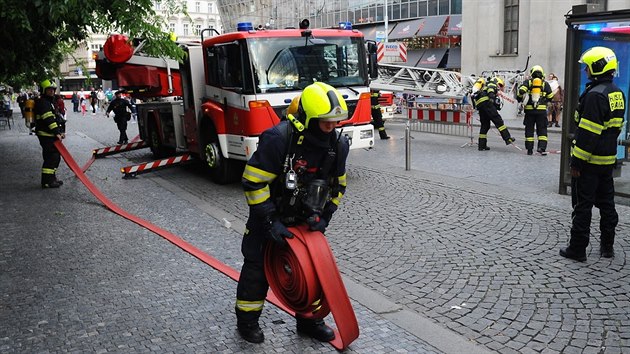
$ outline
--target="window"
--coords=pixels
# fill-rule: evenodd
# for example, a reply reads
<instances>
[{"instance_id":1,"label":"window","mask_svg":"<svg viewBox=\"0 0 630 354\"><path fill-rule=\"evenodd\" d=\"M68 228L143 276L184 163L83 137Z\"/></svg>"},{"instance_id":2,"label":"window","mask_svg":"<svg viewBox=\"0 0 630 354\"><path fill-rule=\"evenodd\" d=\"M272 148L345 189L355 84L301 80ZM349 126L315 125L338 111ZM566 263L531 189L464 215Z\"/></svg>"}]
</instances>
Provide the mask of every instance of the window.
<instances>
[{"instance_id":1,"label":"window","mask_svg":"<svg viewBox=\"0 0 630 354\"><path fill-rule=\"evenodd\" d=\"M161 11L161 0L157 0L156 2L155 0L155 10L157 11Z\"/></svg>"},{"instance_id":2,"label":"window","mask_svg":"<svg viewBox=\"0 0 630 354\"><path fill-rule=\"evenodd\" d=\"M201 24L196 24L195 27L195 35L200 35L201 33L202 28Z\"/></svg>"},{"instance_id":3,"label":"window","mask_svg":"<svg viewBox=\"0 0 630 354\"><path fill-rule=\"evenodd\" d=\"M595 6L593 11L606 11L607 9L607 0L588 0L585 2L589 5Z\"/></svg>"},{"instance_id":4,"label":"window","mask_svg":"<svg viewBox=\"0 0 630 354\"><path fill-rule=\"evenodd\" d=\"M504 27L503 50L504 54L518 54L518 40L519 18L519 0L505 0L504 11Z\"/></svg>"},{"instance_id":5,"label":"window","mask_svg":"<svg viewBox=\"0 0 630 354\"><path fill-rule=\"evenodd\" d=\"M462 14L462 0L451 0L451 14Z\"/></svg>"},{"instance_id":6,"label":"window","mask_svg":"<svg viewBox=\"0 0 630 354\"><path fill-rule=\"evenodd\" d=\"M213 3L212 2L208 2L208 13L210 14L214 13Z\"/></svg>"},{"instance_id":7,"label":"window","mask_svg":"<svg viewBox=\"0 0 630 354\"><path fill-rule=\"evenodd\" d=\"M447 15L450 13L449 4L449 0L439 0L439 15Z\"/></svg>"},{"instance_id":8,"label":"window","mask_svg":"<svg viewBox=\"0 0 630 354\"><path fill-rule=\"evenodd\" d=\"M201 11L201 5L199 1L196 1L195 4L195 12L200 13Z\"/></svg>"},{"instance_id":9,"label":"window","mask_svg":"<svg viewBox=\"0 0 630 354\"><path fill-rule=\"evenodd\" d=\"M175 33L175 23L169 23L169 32L174 33Z\"/></svg>"},{"instance_id":10,"label":"window","mask_svg":"<svg viewBox=\"0 0 630 354\"><path fill-rule=\"evenodd\" d=\"M429 16L433 16L438 15L438 4L437 0L429 0L428 3L428 14Z\"/></svg>"},{"instance_id":11,"label":"window","mask_svg":"<svg viewBox=\"0 0 630 354\"><path fill-rule=\"evenodd\" d=\"M184 23L183 26L183 34L184 36L188 36L189 34L189 25L188 23Z\"/></svg>"}]
</instances>

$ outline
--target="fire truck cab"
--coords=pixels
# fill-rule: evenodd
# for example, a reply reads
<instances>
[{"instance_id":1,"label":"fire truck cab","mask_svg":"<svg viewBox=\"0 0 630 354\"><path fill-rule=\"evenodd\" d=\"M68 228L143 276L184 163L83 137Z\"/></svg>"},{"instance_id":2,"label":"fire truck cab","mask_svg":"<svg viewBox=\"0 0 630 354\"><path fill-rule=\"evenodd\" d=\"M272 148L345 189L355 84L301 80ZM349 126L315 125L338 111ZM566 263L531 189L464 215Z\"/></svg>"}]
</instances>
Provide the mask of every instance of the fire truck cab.
<instances>
[{"instance_id":1,"label":"fire truck cab","mask_svg":"<svg viewBox=\"0 0 630 354\"><path fill-rule=\"evenodd\" d=\"M292 99L311 83L321 81L336 87L346 100L349 111L349 119L339 122L337 129L351 140L351 149L373 147L374 133L371 125L369 79L375 76L376 47L366 44L361 33L351 29L309 29L301 24L301 29L256 30L248 23L240 23L237 32L203 38L203 31L200 43L178 43L187 54L183 62L143 55L137 51L128 57L109 59L107 42L97 61L97 72L101 77L118 80L118 85L143 102L137 105L140 136L150 147L156 157L163 157L185 151L193 154L205 163L213 180L218 183L227 183L239 177L245 162L250 158L257 147L259 135L265 130L279 123Z\"/></svg>"}]
</instances>

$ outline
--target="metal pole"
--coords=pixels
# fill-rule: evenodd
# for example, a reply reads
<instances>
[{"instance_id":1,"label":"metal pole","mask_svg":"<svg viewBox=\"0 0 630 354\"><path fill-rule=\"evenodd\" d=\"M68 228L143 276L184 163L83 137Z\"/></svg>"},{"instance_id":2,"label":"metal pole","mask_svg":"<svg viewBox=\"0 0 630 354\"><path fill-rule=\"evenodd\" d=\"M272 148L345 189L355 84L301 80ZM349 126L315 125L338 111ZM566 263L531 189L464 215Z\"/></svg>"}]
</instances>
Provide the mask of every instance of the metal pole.
<instances>
[{"instance_id":1,"label":"metal pole","mask_svg":"<svg viewBox=\"0 0 630 354\"><path fill-rule=\"evenodd\" d=\"M388 43L388 5L387 0L385 0L384 5L384 28L385 32L384 43Z\"/></svg>"},{"instance_id":2,"label":"metal pole","mask_svg":"<svg viewBox=\"0 0 630 354\"><path fill-rule=\"evenodd\" d=\"M410 142L410 125L409 121L407 121L405 131L405 160L406 166L405 168L408 172L411 168L411 160L410 153L411 155Z\"/></svg>"}]
</instances>

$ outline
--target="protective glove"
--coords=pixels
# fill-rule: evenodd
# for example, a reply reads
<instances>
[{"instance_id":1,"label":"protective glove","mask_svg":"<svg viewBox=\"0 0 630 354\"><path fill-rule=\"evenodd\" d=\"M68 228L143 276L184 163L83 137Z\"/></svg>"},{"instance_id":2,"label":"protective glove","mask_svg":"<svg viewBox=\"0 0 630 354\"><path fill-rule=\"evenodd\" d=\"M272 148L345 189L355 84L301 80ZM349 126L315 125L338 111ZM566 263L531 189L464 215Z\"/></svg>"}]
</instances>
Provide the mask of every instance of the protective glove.
<instances>
[{"instance_id":1,"label":"protective glove","mask_svg":"<svg viewBox=\"0 0 630 354\"><path fill-rule=\"evenodd\" d=\"M294 236L286 227L284 224L276 220L271 223L267 235L268 239L269 239L277 244L284 246L288 246L286 241L285 238L293 238Z\"/></svg>"},{"instance_id":2,"label":"protective glove","mask_svg":"<svg viewBox=\"0 0 630 354\"><path fill-rule=\"evenodd\" d=\"M310 230L316 231L320 231L321 233L325 233L326 227L328 226L328 222L325 218L321 217L317 214L313 214L313 215L309 217L306 221L308 225Z\"/></svg>"}]
</instances>

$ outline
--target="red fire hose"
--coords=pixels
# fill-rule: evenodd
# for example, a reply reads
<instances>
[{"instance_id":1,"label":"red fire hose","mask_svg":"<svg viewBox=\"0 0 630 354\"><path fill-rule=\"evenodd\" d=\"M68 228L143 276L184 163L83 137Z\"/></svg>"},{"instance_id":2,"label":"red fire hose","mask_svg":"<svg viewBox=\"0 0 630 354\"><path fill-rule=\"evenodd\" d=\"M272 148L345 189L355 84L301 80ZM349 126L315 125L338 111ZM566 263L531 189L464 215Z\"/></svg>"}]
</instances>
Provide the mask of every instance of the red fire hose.
<instances>
[{"instance_id":1,"label":"red fire hose","mask_svg":"<svg viewBox=\"0 0 630 354\"><path fill-rule=\"evenodd\" d=\"M359 333L357 321L331 251L323 233L310 231L304 226L290 228L296 237L288 240L290 248L269 247L274 257L265 257L269 260L265 265L267 276L271 289L267 296L267 300L294 317L297 313L306 318L322 318L331 312L338 328L335 339L330 342L336 349L343 350L358 337ZM87 177L60 140L56 140L55 145L69 167L94 196L113 212L157 234L203 262L234 280L238 280L239 272L230 267L177 236L143 219L124 210L107 198ZM319 299L322 306L316 313L307 306ZM290 275L300 274L296 279Z\"/></svg>"},{"instance_id":2,"label":"red fire hose","mask_svg":"<svg viewBox=\"0 0 630 354\"><path fill-rule=\"evenodd\" d=\"M280 301L284 303L302 317L307 318L322 319L332 312L337 327L335 339L330 342L336 349L343 350L360 335L356 318L331 250L324 235L318 231L311 231L305 224L288 228L296 237L287 240L289 247L281 247L271 242L266 250L265 261L265 273L270 286Z\"/></svg>"}]
</instances>

